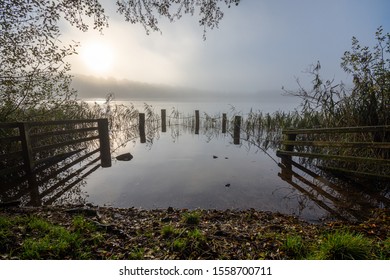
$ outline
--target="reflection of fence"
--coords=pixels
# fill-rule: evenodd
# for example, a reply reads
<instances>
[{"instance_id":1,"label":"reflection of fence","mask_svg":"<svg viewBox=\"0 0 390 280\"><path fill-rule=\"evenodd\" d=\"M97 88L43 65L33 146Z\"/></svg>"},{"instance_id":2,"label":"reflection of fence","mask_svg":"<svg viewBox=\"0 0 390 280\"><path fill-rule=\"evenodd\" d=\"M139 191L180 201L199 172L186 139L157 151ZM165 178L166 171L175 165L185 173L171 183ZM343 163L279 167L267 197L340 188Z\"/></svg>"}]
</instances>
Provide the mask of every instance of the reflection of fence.
<instances>
[{"instance_id":1,"label":"reflection of fence","mask_svg":"<svg viewBox=\"0 0 390 280\"><path fill-rule=\"evenodd\" d=\"M352 185L342 181L333 182L325 178L321 172L309 169L290 159L284 158L284 164L278 164L282 171L277 175L292 186L304 196L312 201L318 206L328 212L331 216L349 220L352 219L362 220L369 216L370 210L383 207L387 208L390 206L390 202L385 193L377 192L373 192L371 188L367 188L354 184Z\"/></svg>"},{"instance_id":2,"label":"reflection of fence","mask_svg":"<svg viewBox=\"0 0 390 280\"><path fill-rule=\"evenodd\" d=\"M97 120L78 120L34 122L4 123L0 124L0 165L1 191L3 198L20 198L24 191L10 195L11 189L28 182L27 187L29 191L35 190L35 196L39 198L64 185L68 180L80 174L87 166L80 168L73 174L70 168L93 156L98 155L95 159L86 165L95 163L100 160L100 167L111 167L110 144L107 119L99 119ZM42 185L47 182L51 182L51 186L42 190ZM87 147L96 147L91 150ZM64 172L71 173L65 176Z\"/></svg>"},{"instance_id":3,"label":"reflection of fence","mask_svg":"<svg viewBox=\"0 0 390 280\"><path fill-rule=\"evenodd\" d=\"M286 157L290 159L294 156L306 158L312 158L327 161L343 162L347 168L325 166L327 170L334 172L356 176L390 179L388 172L388 168L390 164L389 151L390 153L390 126L374 126L372 127L349 127L331 128L309 129L291 129L282 131L286 140L282 141L284 145L284 150L277 151L277 155L281 157Z\"/></svg>"}]
</instances>

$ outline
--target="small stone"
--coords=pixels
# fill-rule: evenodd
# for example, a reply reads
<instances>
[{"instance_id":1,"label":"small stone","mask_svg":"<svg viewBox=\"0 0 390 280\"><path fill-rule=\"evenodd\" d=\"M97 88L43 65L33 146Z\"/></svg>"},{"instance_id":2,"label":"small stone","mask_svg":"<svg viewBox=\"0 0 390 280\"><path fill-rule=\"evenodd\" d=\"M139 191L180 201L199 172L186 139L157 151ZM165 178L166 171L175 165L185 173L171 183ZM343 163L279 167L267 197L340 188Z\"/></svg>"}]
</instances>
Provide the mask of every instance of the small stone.
<instances>
[{"instance_id":1,"label":"small stone","mask_svg":"<svg viewBox=\"0 0 390 280\"><path fill-rule=\"evenodd\" d=\"M224 187L230 187L231 184L229 183L224 185L226 186Z\"/></svg>"},{"instance_id":2,"label":"small stone","mask_svg":"<svg viewBox=\"0 0 390 280\"><path fill-rule=\"evenodd\" d=\"M213 159L219 158L218 157L218 156L213 155Z\"/></svg>"},{"instance_id":3,"label":"small stone","mask_svg":"<svg viewBox=\"0 0 390 280\"><path fill-rule=\"evenodd\" d=\"M122 161L129 161L134 158L133 157L130 153L124 153L126 154L118 155L116 158L117 160Z\"/></svg>"}]
</instances>

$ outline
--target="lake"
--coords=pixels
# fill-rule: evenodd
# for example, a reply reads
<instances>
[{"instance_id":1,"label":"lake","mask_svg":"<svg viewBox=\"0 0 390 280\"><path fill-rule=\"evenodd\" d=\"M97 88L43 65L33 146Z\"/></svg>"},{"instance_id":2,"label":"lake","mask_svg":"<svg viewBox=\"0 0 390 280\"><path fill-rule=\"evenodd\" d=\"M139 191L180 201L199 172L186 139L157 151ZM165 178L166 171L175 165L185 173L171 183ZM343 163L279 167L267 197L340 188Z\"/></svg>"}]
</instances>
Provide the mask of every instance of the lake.
<instances>
[{"instance_id":1,"label":"lake","mask_svg":"<svg viewBox=\"0 0 390 280\"><path fill-rule=\"evenodd\" d=\"M361 219L372 208L389 207L389 194L372 192L332 177L310 164L305 164L300 160L293 157L293 162L286 164L276 156L276 151L280 148L281 128L267 122L266 113L271 113L274 108L261 104L241 102L233 105L222 103L176 103L149 101L147 107L143 102L133 103L133 117L126 122L111 114L111 137L112 167L102 168L97 165L99 159L89 158L85 166L80 163L74 164L71 155L67 154L66 166L71 166L64 174L44 172L36 179L42 183L35 191L27 187L10 190L9 183L0 194L0 202L25 197L30 193L30 198L26 198L27 203L38 205L47 204L91 203L98 206L131 207L150 209L169 207L191 209L254 209L294 215L311 222L334 218ZM166 128L163 127L160 117L161 109L166 109ZM141 129L138 111L146 115L145 126ZM235 129L236 116L240 117L241 129L236 133ZM194 110L199 110L199 123L195 121ZM249 119L254 123L261 121L264 123L249 126ZM129 160L120 160L119 155L127 155ZM53 165L52 170L61 170L61 166ZM81 147L80 152L89 151L88 147ZM222 113L226 114L225 129ZM107 110L106 105L102 105L102 110ZM96 164L88 171L91 166L88 162Z\"/></svg>"},{"instance_id":2,"label":"lake","mask_svg":"<svg viewBox=\"0 0 390 280\"><path fill-rule=\"evenodd\" d=\"M215 103L174 103L156 102L150 103L155 113L159 114L160 110L166 108L169 117L172 106L182 113L182 121L178 123L168 117L168 126L166 133L151 129L153 132L145 143L141 143L140 137L128 142L113 153L113 158L121 154L130 153L134 157L129 161L114 160L111 168L100 169L89 176L84 190L88 202L99 205L107 205L115 207L166 208L170 207L194 209L198 208L215 209L255 209L295 215L308 221L317 221L324 219L337 217L360 218L359 211L368 209L365 199L360 206L357 197L363 197L360 191L355 191L343 183L343 191L336 187L340 184L322 177L322 173L312 167L308 170L297 162L294 168L295 176L283 176L284 171L281 167L281 159L276 156L277 145L263 145L267 141L271 142L276 137L267 132L262 132L259 147L245 140L245 133L241 131L240 144L234 144L232 132L222 133L220 118L225 111L230 119L239 114L244 120L250 111L273 112L271 107L264 107L264 104L240 103L236 105ZM200 110L200 130L196 131L193 121L195 108ZM143 103L134 103L135 107L142 113ZM372 207L377 207L379 202L375 198ZM191 121L185 121L187 117Z\"/></svg>"},{"instance_id":3,"label":"lake","mask_svg":"<svg viewBox=\"0 0 390 280\"><path fill-rule=\"evenodd\" d=\"M173 137L169 130L165 133L161 133L158 139L154 139L152 144L141 144L139 140L130 143L116 152L114 156L129 152L133 155L133 159L127 162L114 160L112 168L101 169L91 174L87 181L85 189L89 202L99 205L108 205L118 207L166 208L170 207L194 209L198 208L215 209L243 209L252 208L264 210L303 215L305 219L316 219L324 213L311 204L307 205L309 211L304 210L297 197L293 199L292 188L277 176L280 169L273 159L264 153L253 147L249 149L244 145L234 145L231 135L215 135L211 137L204 135L196 135L187 130L180 130L180 134ZM273 151L269 154L276 159Z\"/></svg>"}]
</instances>

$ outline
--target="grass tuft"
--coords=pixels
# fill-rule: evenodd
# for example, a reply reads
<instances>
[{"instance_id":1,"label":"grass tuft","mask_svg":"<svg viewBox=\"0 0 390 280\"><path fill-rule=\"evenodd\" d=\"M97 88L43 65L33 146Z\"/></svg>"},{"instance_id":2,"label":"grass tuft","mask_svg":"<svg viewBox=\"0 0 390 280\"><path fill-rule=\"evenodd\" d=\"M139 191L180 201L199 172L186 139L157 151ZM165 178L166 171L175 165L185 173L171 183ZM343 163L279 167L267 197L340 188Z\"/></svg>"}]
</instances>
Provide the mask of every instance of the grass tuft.
<instances>
[{"instance_id":1,"label":"grass tuft","mask_svg":"<svg viewBox=\"0 0 390 280\"><path fill-rule=\"evenodd\" d=\"M183 221L188 225L198 225L200 222L200 218L201 216L199 212L193 211L195 212L189 212L183 213Z\"/></svg>"},{"instance_id":2,"label":"grass tuft","mask_svg":"<svg viewBox=\"0 0 390 280\"><path fill-rule=\"evenodd\" d=\"M161 230L161 235L166 238L173 236L177 234L177 232L173 226L171 225L165 225Z\"/></svg>"},{"instance_id":3,"label":"grass tuft","mask_svg":"<svg viewBox=\"0 0 390 280\"><path fill-rule=\"evenodd\" d=\"M187 246L187 240L183 238L177 238L179 239L175 239L172 244L172 247L174 251L181 252L185 250Z\"/></svg>"},{"instance_id":4,"label":"grass tuft","mask_svg":"<svg viewBox=\"0 0 390 280\"><path fill-rule=\"evenodd\" d=\"M286 240L283 245L282 248L286 253L289 256L294 259L303 259L305 258L308 251L307 246L299 235L294 235L292 236L287 236Z\"/></svg>"},{"instance_id":5,"label":"grass tuft","mask_svg":"<svg viewBox=\"0 0 390 280\"><path fill-rule=\"evenodd\" d=\"M77 233L73 233L60 226L53 225L41 219L33 217L28 224L28 228L38 233L33 236L35 237L28 238L24 241L22 247L23 251L22 256L23 259L39 259L44 258L48 259L57 258L63 256L67 254L69 250L79 247L79 243L78 240L79 236Z\"/></svg>"},{"instance_id":6,"label":"grass tuft","mask_svg":"<svg viewBox=\"0 0 390 280\"><path fill-rule=\"evenodd\" d=\"M325 240L320 244L319 249L314 255L314 259L337 260L366 260L371 258L371 241L360 234L355 234L347 232L336 231L325 236Z\"/></svg>"}]
</instances>

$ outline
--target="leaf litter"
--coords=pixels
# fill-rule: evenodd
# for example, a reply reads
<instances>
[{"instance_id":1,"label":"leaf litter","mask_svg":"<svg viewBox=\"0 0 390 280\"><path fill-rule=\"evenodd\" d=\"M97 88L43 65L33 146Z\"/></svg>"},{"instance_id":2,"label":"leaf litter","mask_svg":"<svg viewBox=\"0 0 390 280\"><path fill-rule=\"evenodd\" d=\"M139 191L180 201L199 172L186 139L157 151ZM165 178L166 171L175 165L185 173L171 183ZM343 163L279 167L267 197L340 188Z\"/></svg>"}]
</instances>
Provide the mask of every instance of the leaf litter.
<instances>
[{"instance_id":1,"label":"leaf litter","mask_svg":"<svg viewBox=\"0 0 390 280\"><path fill-rule=\"evenodd\" d=\"M208 210L200 209L194 210L169 208L148 210L133 208L121 208L84 206L76 207L52 207L15 207L0 209L0 216L9 217L34 216L44 219L53 224L62 226L70 230L75 216L80 215L95 226L95 231L103 235L103 240L92 246L92 254L87 258L92 259L222 259L289 259L294 257L289 254L284 245L288 236L299 236L303 240L310 243L318 243L324 233L342 228L363 234L371 239L380 240L389 240L390 222L388 211L383 209L375 211L371 218L364 222L354 222L336 221L314 224L303 221L295 217L278 213L264 212L253 209L245 210ZM2 258L7 259L11 258L10 252L17 252L26 237L24 232L16 228L7 252L2 252ZM192 215L200 219L195 223L186 223L184 218ZM71 255L60 258L76 258Z\"/></svg>"}]
</instances>

